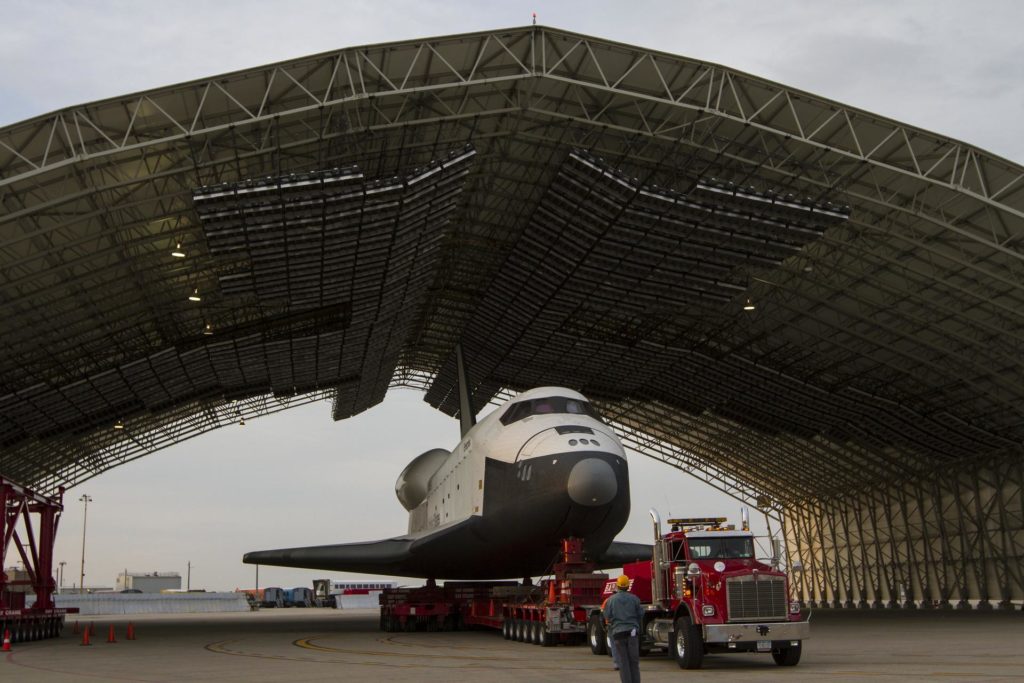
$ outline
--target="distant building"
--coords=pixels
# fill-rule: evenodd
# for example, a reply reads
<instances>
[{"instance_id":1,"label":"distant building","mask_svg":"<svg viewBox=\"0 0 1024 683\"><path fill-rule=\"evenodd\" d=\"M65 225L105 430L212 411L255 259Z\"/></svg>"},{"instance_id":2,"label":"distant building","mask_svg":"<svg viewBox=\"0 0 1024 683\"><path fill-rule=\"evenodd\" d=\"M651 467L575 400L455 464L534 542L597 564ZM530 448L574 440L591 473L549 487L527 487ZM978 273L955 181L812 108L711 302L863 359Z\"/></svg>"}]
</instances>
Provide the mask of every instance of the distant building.
<instances>
[{"instance_id":1,"label":"distant building","mask_svg":"<svg viewBox=\"0 0 1024 683\"><path fill-rule=\"evenodd\" d=\"M145 593L159 593L164 590L180 590L182 583L180 574L176 572L165 572L135 573L125 572L117 576L117 584L115 590L120 591L130 590Z\"/></svg>"},{"instance_id":2,"label":"distant building","mask_svg":"<svg viewBox=\"0 0 1024 683\"><path fill-rule=\"evenodd\" d=\"M30 593L34 592L31 583L29 575L27 571L20 567L12 566L4 570L8 584L6 589L10 592L15 592Z\"/></svg>"}]
</instances>

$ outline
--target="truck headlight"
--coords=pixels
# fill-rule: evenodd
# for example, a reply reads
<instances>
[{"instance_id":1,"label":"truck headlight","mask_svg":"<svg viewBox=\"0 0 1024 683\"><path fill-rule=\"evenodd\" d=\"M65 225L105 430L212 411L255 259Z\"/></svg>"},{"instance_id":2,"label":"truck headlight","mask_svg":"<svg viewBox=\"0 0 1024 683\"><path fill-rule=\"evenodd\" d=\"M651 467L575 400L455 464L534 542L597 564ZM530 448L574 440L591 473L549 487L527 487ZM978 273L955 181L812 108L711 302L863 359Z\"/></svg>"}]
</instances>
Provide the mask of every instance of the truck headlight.
<instances>
[{"instance_id":1,"label":"truck headlight","mask_svg":"<svg viewBox=\"0 0 1024 683\"><path fill-rule=\"evenodd\" d=\"M792 601L789 606L789 614L800 614L800 603L797 601Z\"/></svg>"},{"instance_id":2,"label":"truck headlight","mask_svg":"<svg viewBox=\"0 0 1024 683\"><path fill-rule=\"evenodd\" d=\"M703 616L707 617L714 616L716 611L715 610L715 605L706 604L702 606L702 612Z\"/></svg>"}]
</instances>

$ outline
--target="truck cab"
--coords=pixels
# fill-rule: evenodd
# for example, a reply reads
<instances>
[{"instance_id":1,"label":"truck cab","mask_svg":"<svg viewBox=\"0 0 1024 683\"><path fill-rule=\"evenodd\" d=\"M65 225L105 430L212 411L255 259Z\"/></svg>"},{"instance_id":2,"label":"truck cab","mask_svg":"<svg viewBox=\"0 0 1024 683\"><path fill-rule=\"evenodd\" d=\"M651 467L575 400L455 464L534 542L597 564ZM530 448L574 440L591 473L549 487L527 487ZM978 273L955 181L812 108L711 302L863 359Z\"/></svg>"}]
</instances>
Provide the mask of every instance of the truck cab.
<instances>
[{"instance_id":1,"label":"truck cab","mask_svg":"<svg viewBox=\"0 0 1024 683\"><path fill-rule=\"evenodd\" d=\"M652 561L624 565L624 573L631 578L630 590L645 604L645 620L642 631L641 650L665 648L683 669L700 668L704 654L719 652L769 652L778 665L791 666L799 662L803 642L809 635L809 623L802 620L799 603L790 599L788 578L785 572L756 558L754 537L745 521L739 530L722 518L669 519L670 530L663 535L659 515L652 509L655 526L655 543ZM610 581L605 590L608 594L616 589Z\"/></svg>"}]
</instances>

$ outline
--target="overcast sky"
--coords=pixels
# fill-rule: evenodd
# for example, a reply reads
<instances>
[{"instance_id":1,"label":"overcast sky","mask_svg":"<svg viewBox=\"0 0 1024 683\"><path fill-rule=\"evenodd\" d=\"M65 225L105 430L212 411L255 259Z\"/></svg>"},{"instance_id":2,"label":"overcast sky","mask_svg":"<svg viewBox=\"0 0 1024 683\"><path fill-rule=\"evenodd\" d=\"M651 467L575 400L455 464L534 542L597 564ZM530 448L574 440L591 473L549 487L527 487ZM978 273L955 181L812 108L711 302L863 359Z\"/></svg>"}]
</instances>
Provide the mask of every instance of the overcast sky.
<instances>
[{"instance_id":1,"label":"overcast sky","mask_svg":"<svg viewBox=\"0 0 1024 683\"><path fill-rule=\"evenodd\" d=\"M541 24L718 63L968 142L1019 163L1024 160L1023 2L1009 1L751 1L428 2L205 1L201 2L62 2L0 0L0 126L80 103L355 45L525 25L535 10ZM404 532L408 518L393 494L394 478L411 458L433 446L451 447L458 440L458 424L426 407L418 393L403 390L362 416L340 423L331 422L329 404L313 405L206 435L109 472L69 492L57 550L68 584L78 581L82 525L81 493L91 494L85 585L112 585L118 571L180 571L193 561L193 586L228 589L253 583L253 570L239 561L247 550L387 537ZM677 471L635 455L631 460L633 513L622 540L648 541L647 507L679 514L735 514L738 505ZM261 568L260 585L305 585L316 572Z\"/></svg>"}]
</instances>

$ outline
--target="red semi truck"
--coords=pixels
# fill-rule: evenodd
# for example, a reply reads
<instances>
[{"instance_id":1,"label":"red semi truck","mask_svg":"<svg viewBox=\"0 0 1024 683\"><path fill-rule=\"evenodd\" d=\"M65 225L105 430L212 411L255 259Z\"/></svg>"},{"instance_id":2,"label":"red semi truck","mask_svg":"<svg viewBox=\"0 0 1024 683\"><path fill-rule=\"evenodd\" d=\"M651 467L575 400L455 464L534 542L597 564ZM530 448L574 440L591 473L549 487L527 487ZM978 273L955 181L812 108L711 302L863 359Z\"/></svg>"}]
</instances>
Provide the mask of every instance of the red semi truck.
<instances>
[{"instance_id":1,"label":"red semi truck","mask_svg":"<svg viewBox=\"0 0 1024 683\"><path fill-rule=\"evenodd\" d=\"M787 576L781 571L756 559L753 535L745 518L741 530L725 524L726 518L670 519L671 531L663 535L657 511L651 510L655 533L653 560L624 565L624 573L631 579L630 590L645 604L645 617L641 637L641 652L665 648L683 669L700 668L705 654L721 652L769 652L778 665L795 666L800 660L803 641L809 637L809 622L802 619L799 603L791 600ZM607 653L607 636L599 608L591 609L588 621L588 640L593 653ZM615 588L615 581L608 581L604 590L609 595Z\"/></svg>"}]
</instances>

